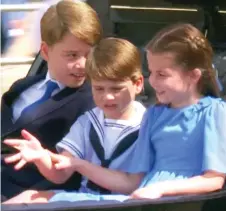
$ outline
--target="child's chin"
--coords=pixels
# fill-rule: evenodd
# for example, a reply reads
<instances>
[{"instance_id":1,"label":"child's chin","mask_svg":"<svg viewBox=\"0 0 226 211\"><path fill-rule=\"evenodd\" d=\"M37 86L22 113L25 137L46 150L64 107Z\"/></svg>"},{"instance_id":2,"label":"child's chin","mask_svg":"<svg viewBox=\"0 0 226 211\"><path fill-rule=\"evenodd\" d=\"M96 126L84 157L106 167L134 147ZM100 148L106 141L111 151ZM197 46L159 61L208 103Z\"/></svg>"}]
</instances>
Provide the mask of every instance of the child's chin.
<instances>
[{"instance_id":1,"label":"child's chin","mask_svg":"<svg viewBox=\"0 0 226 211\"><path fill-rule=\"evenodd\" d=\"M157 98L157 101L161 104L169 104L168 100L163 98Z\"/></svg>"}]
</instances>

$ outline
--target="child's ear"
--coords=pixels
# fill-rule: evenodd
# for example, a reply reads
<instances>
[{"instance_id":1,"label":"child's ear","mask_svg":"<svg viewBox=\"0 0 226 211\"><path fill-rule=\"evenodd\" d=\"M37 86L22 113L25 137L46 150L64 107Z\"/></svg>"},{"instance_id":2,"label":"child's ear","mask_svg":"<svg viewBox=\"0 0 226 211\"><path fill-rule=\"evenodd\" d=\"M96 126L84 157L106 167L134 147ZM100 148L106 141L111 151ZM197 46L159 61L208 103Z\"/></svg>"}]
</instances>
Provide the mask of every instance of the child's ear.
<instances>
[{"instance_id":1,"label":"child's ear","mask_svg":"<svg viewBox=\"0 0 226 211\"><path fill-rule=\"evenodd\" d=\"M41 42L40 53L43 59L47 61L48 61L48 55L49 47L46 42Z\"/></svg>"},{"instance_id":2,"label":"child's ear","mask_svg":"<svg viewBox=\"0 0 226 211\"><path fill-rule=\"evenodd\" d=\"M143 76L140 76L135 82L136 90L136 94L140 94L142 91L144 87L144 81Z\"/></svg>"},{"instance_id":3,"label":"child's ear","mask_svg":"<svg viewBox=\"0 0 226 211\"><path fill-rule=\"evenodd\" d=\"M198 68L197 68L193 69L193 70L189 72L191 81L194 83L198 83L198 82L200 79L202 75L202 71Z\"/></svg>"}]
</instances>

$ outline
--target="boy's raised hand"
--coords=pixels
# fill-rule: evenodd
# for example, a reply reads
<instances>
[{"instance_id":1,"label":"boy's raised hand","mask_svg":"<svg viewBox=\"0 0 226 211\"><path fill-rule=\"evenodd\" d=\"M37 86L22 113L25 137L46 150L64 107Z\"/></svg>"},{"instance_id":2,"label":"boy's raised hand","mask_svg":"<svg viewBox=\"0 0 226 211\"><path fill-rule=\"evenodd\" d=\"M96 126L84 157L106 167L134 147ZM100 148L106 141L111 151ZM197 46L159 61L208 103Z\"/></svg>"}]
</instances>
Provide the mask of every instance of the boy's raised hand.
<instances>
[{"instance_id":1,"label":"boy's raised hand","mask_svg":"<svg viewBox=\"0 0 226 211\"><path fill-rule=\"evenodd\" d=\"M17 162L14 167L17 170L21 169L25 164L29 162L33 162L41 158L44 150L39 141L35 137L25 130L22 130L21 133L24 139L7 139L3 141L6 144L18 150L19 152L13 155L6 157L5 160L6 163L13 163Z\"/></svg>"}]
</instances>

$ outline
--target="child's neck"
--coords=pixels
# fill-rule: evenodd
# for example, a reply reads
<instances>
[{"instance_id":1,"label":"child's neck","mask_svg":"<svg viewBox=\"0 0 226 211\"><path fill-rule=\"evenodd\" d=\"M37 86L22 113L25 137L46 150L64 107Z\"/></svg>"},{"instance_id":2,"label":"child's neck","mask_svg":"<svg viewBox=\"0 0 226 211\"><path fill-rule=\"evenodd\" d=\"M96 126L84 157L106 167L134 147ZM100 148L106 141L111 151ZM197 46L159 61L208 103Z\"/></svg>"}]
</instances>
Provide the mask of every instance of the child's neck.
<instances>
[{"instance_id":1,"label":"child's neck","mask_svg":"<svg viewBox=\"0 0 226 211\"><path fill-rule=\"evenodd\" d=\"M195 104L197 104L201 97L202 98L203 96L201 94L197 93L194 94L193 92L193 94L185 96L183 100L182 98L179 102L173 103L172 102L169 106L172 108L181 108Z\"/></svg>"}]
</instances>

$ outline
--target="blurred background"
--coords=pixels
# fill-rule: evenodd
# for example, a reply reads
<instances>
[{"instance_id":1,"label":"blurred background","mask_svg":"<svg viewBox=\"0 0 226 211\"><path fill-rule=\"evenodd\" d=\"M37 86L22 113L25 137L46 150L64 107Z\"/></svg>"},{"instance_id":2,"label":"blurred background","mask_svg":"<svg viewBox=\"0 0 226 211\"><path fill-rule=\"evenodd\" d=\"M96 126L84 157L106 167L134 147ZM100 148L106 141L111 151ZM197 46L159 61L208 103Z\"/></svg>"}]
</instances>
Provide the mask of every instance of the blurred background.
<instances>
[{"instance_id":1,"label":"blurred background","mask_svg":"<svg viewBox=\"0 0 226 211\"><path fill-rule=\"evenodd\" d=\"M200 0L111 0L83 0L92 6L97 12L103 25L105 36L116 36L128 39L140 48L143 56L143 73L146 77L148 74L145 58L144 47L147 43L157 31L166 25L178 22L187 22L192 24L199 28L206 36L210 41L215 51L214 64L216 68L223 87L226 87L226 7L226 0L216 0L212 1ZM1 0L1 94L5 92L14 81L25 76L26 76L32 62L39 51L40 43L40 20L43 14L50 5L55 3L60 0ZM146 86L147 95L153 93L146 80L145 86ZM226 96L226 88L224 92Z\"/></svg>"},{"instance_id":2,"label":"blurred background","mask_svg":"<svg viewBox=\"0 0 226 211\"><path fill-rule=\"evenodd\" d=\"M1 95L5 92L13 82L22 77L26 76L26 75L35 56L39 50L39 43L38 39L41 39L34 34L38 32L39 24L34 23L39 21L39 16L40 10L44 9L45 5L44 6L45 1L38 0L1 0Z\"/></svg>"}]
</instances>

